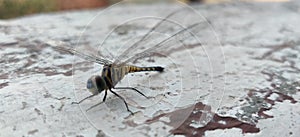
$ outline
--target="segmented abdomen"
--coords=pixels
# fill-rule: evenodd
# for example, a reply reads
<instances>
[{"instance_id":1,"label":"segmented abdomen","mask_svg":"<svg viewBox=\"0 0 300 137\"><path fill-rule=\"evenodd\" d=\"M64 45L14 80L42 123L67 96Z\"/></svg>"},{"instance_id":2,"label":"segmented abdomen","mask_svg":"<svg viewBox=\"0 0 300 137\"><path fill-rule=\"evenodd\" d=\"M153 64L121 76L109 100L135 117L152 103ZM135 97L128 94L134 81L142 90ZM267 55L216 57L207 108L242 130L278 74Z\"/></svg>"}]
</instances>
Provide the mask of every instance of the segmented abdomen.
<instances>
[{"instance_id":1,"label":"segmented abdomen","mask_svg":"<svg viewBox=\"0 0 300 137\"><path fill-rule=\"evenodd\" d=\"M164 68L158 66L152 67L140 67L132 66L128 66L129 68L129 73L137 72L144 71L157 71L162 72Z\"/></svg>"},{"instance_id":2,"label":"segmented abdomen","mask_svg":"<svg viewBox=\"0 0 300 137\"><path fill-rule=\"evenodd\" d=\"M103 69L102 76L104 75L108 78L112 80L111 81L112 86L115 86L119 81L123 79L123 78L126 74L131 73L145 71L157 71L162 72L164 68L155 66L156 67L144 67L128 66L124 66L120 67L109 67L105 69Z\"/></svg>"}]
</instances>

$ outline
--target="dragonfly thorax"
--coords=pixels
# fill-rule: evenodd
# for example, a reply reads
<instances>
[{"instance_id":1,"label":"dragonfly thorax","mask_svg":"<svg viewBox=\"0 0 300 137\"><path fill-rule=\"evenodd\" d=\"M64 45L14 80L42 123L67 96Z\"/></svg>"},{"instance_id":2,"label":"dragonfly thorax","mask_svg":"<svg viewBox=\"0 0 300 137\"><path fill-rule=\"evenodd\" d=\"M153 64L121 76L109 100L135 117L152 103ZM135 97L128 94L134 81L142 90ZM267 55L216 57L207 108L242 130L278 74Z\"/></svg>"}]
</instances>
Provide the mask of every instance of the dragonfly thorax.
<instances>
[{"instance_id":1,"label":"dragonfly thorax","mask_svg":"<svg viewBox=\"0 0 300 137\"><path fill-rule=\"evenodd\" d=\"M100 93L105 89L107 89L107 86L105 81L103 77L98 75L93 75L95 76L90 77L87 82L87 88L91 93L95 95L96 94Z\"/></svg>"}]
</instances>

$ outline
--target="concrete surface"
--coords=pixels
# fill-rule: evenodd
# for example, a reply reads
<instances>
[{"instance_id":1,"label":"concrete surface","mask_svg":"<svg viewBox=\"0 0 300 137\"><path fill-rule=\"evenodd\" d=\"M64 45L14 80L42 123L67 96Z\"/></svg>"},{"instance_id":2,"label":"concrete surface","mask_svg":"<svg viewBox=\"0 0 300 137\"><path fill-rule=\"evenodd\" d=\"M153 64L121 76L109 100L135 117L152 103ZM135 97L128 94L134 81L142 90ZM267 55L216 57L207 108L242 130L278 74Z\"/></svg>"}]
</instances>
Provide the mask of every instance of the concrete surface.
<instances>
[{"instance_id":1,"label":"concrete surface","mask_svg":"<svg viewBox=\"0 0 300 137\"><path fill-rule=\"evenodd\" d=\"M299 60L300 30L298 26L300 22L300 2L294 1L283 3L231 3L212 5L192 5L192 9L186 8L180 11L184 5L178 3L168 4L140 5L129 4L123 5L115 5L107 9L53 13L30 16L11 20L0 20L1 69L0 78L0 136L179 136L288 136L300 136L300 129L300 86L299 77L300 67ZM109 92L106 102L86 112L87 108L102 101L103 93L78 105L70 104L91 95L86 89L86 81L91 75L100 74L102 66L82 59L76 56L54 49L55 45L64 44L87 54L100 55L112 61L118 58L122 61L134 56L145 48L149 48L178 31L195 23L200 23L196 27L171 39L155 50L154 57L135 60L128 63L139 66L155 66L159 65L165 67L165 72L161 73L150 72L129 74L117 85L135 87L151 98L147 99L134 92L126 90L118 90L119 94L125 98L134 114L127 113L124 102ZM166 22L156 29L149 39L144 40L135 50L119 58L117 57L132 44L140 38L158 22L174 11L179 11Z\"/></svg>"}]
</instances>

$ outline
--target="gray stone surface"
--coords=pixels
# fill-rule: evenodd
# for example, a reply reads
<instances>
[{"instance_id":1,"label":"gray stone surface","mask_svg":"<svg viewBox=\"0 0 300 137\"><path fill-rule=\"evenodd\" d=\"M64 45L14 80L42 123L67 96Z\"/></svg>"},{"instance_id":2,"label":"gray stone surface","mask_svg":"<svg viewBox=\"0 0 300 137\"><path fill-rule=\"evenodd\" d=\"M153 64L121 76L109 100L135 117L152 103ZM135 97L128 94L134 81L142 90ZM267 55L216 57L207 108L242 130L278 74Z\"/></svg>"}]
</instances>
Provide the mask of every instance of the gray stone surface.
<instances>
[{"instance_id":1,"label":"gray stone surface","mask_svg":"<svg viewBox=\"0 0 300 137\"><path fill-rule=\"evenodd\" d=\"M197 28L191 30L198 39L194 39L191 35L176 37L166 46L158 49L167 57L156 56L131 63L140 66L147 66L160 65L166 68L165 73L137 73L128 75L117 85L124 86L133 86L152 98L148 100L132 91L117 91L128 101L130 109L136 113L132 115L127 112L123 102L109 92L106 102L87 112L86 109L102 100L103 93L79 105L70 104L90 95L85 88L86 81L91 75L100 74L102 66L55 49L55 45L64 44L87 54L103 55L112 60L131 44L145 34L155 23L184 5L179 4L127 5L116 5L107 9L53 13L34 15L16 19L0 21L0 43L1 47L0 72L0 136L152 136L202 136L300 136L300 85L299 78L300 66L299 62L300 30L298 26L300 22L300 2L295 1L283 3L231 3L212 5L190 5L194 10L181 11L169 18L179 24L166 23L156 31L149 40L141 43L150 47L154 43L160 41L179 30L194 23L201 22ZM133 55L140 50L133 50L128 56ZM110 33L117 25L121 26Z\"/></svg>"}]
</instances>

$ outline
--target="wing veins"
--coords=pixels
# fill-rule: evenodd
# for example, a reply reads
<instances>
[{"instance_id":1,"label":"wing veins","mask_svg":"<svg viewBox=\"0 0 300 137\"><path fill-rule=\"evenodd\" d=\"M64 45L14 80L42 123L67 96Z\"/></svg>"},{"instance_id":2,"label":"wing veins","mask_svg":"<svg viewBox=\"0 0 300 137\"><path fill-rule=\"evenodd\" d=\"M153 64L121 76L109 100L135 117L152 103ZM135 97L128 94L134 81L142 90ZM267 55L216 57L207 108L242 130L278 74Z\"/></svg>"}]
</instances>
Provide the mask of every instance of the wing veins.
<instances>
[{"instance_id":1,"label":"wing veins","mask_svg":"<svg viewBox=\"0 0 300 137\"><path fill-rule=\"evenodd\" d=\"M115 62L119 62L121 56L122 57L126 55L130 53L129 52L136 48L140 42L141 43L144 40L159 26L165 21L172 16L178 12L182 10L178 10L176 11L175 11L171 13L165 17L151 28L141 39L133 44L119 56L118 57L115 61Z\"/></svg>"},{"instance_id":2,"label":"wing veins","mask_svg":"<svg viewBox=\"0 0 300 137\"><path fill-rule=\"evenodd\" d=\"M72 54L74 54L81 58L86 60L89 61L104 65L111 64L112 64L112 62L108 60L101 58L97 57L97 56L85 54L74 49L68 46L57 45L57 44L55 41L54 43L56 44L52 45L54 44L50 42L54 42L53 41L48 42L47 44L56 49L71 53Z\"/></svg>"},{"instance_id":3,"label":"wing veins","mask_svg":"<svg viewBox=\"0 0 300 137\"><path fill-rule=\"evenodd\" d=\"M142 58L146 56L147 56L147 54L151 56L151 50L153 50L161 46L161 45L169 40L174 37L180 34L182 34L182 32L186 32L185 31L190 29L202 23L200 22L193 24L189 26L186 28L180 30L169 37L163 40L154 46L142 52L138 53L134 56L130 58L123 62L126 63L127 63L133 60L137 60Z\"/></svg>"}]
</instances>

